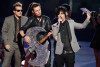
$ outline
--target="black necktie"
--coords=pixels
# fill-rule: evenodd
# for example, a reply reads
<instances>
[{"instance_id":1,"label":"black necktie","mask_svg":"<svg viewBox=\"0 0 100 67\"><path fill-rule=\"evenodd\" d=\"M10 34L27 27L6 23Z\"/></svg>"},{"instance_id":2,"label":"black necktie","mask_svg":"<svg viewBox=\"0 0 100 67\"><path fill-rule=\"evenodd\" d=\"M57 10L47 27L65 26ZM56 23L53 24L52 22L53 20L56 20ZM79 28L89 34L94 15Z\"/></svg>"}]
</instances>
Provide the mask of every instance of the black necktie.
<instances>
[{"instance_id":1,"label":"black necktie","mask_svg":"<svg viewBox=\"0 0 100 67\"><path fill-rule=\"evenodd\" d=\"M17 20L16 32L16 42L18 42L18 38L19 28L19 20Z\"/></svg>"}]
</instances>

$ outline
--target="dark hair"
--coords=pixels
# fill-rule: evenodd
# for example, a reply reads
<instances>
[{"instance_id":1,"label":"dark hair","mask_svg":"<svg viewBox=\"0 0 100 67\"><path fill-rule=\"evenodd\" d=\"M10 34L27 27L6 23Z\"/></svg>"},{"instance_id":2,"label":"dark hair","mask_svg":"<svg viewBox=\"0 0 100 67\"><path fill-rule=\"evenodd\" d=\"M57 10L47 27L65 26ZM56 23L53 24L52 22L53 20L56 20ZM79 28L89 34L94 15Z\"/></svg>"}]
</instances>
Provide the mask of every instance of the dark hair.
<instances>
[{"instance_id":1,"label":"dark hair","mask_svg":"<svg viewBox=\"0 0 100 67\"><path fill-rule=\"evenodd\" d=\"M57 9L56 7L56 16L58 16L60 12L63 12L65 15L66 17L67 9L65 7L61 6L60 5Z\"/></svg>"},{"instance_id":2,"label":"dark hair","mask_svg":"<svg viewBox=\"0 0 100 67\"><path fill-rule=\"evenodd\" d=\"M22 3L18 2L14 3L16 4L13 4L13 10L17 10L14 8L17 7L17 6L22 7Z\"/></svg>"},{"instance_id":3,"label":"dark hair","mask_svg":"<svg viewBox=\"0 0 100 67\"><path fill-rule=\"evenodd\" d=\"M32 8L33 11L35 7L40 6L41 7L40 3L34 3L31 8Z\"/></svg>"},{"instance_id":4,"label":"dark hair","mask_svg":"<svg viewBox=\"0 0 100 67\"><path fill-rule=\"evenodd\" d=\"M29 17L33 16L32 11L33 10L32 7L35 3L36 5L36 2L31 2L33 3L30 3L28 8L25 14L25 16Z\"/></svg>"},{"instance_id":5,"label":"dark hair","mask_svg":"<svg viewBox=\"0 0 100 67\"><path fill-rule=\"evenodd\" d=\"M65 4L60 5L66 7L68 12L69 10L70 12L70 6L68 4L64 3Z\"/></svg>"}]
</instances>

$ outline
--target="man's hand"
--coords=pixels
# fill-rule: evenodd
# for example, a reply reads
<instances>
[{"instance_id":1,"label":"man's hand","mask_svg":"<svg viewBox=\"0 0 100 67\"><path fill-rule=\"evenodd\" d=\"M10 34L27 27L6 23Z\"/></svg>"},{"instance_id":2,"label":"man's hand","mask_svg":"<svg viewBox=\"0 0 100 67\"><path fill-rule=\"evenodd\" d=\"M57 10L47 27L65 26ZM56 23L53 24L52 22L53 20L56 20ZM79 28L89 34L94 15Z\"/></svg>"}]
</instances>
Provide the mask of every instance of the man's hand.
<instances>
[{"instance_id":1,"label":"man's hand","mask_svg":"<svg viewBox=\"0 0 100 67\"><path fill-rule=\"evenodd\" d=\"M91 14L87 12L86 15L87 13L87 19L90 19L91 18Z\"/></svg>"},{"instance_id":2,"label":"man's hand","mask_svg":"<svg viewBox=\"0 0 100 67\"><path fill-rule=\"evenodd\" d=\"M52 29L48 34L49 37L52 33Z\"/></svg>"},{"instance_id":3,"label":"man's hand","mask_svg":"<svg viewBox=\"0 0 100 67\"><path fill-rule=\"evenodd\" d=\"M31 43L31 40L29 36L25 36L24 39L27 43Z\"/></svg>"},{"instance_id":4,"label":"man's hand","mask_svg":"<svg viewBox=\"0 0 100 67\"><path fill-rule=\"evenodd\" d=\"M43 39L38 42L41 44L42 44L48 37L52 35L52 29Z\"/></svg>"},{"instance_id":5,"label":"man's hand","mask_svg":"<svg viewBox=\"0 0 100 67\"><path fill-rule=\"evenodd\" d=\"M6 45L5 46L6 50L8 50L9 52L10 48L10 45L8 44Z\"/></svg>"},{"instance_id":6,"label":"man's hand","mask_svg":"<svg viewBox=\"0 0 100 67\"><path fill-rule=\"evenodd\" d=\"M58 20L59 25L62 21L62 17L59 17Z\"/></svg>"}]
</instances>

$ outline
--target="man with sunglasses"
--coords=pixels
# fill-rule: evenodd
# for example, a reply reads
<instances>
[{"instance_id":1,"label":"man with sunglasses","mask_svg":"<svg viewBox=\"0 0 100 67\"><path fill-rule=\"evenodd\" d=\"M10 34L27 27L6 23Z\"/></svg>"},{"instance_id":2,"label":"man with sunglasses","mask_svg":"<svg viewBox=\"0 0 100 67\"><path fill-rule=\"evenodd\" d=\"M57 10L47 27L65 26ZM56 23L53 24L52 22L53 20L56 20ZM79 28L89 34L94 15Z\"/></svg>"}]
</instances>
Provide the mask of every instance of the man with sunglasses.
<instances>
[{"instance_id":1,"label":"man with sunglasses","mask_svg":"<svg viewBox=\"0 0 100 67\"><path fill-rule=\"evenodd\" d=\"M22 46L22 42L21 44L22 40L21 42L21 37L19 33L19 28L24 25L27 20L27 18L23 16L22 15L22 4L20 2L16 2L13 6L13 11L14 15L7 17L5 19L2 30L2 37L4 41L5 47L4 56L5 54L3 63L2 67L10 67L11 59L14 54L15 60L15 67L21 67L21 57L22 55L20 54L23 54L19 52L21 52L20 49Z\"/></svg>"}]
</instances>

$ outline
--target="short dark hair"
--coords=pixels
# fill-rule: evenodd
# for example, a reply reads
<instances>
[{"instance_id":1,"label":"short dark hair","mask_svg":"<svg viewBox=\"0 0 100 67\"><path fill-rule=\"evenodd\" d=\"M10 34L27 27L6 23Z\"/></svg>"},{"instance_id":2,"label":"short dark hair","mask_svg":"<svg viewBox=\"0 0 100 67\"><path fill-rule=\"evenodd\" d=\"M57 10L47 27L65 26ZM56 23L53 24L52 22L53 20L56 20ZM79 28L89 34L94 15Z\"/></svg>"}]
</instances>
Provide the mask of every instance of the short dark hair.
<instances>
[{"instance_id":1,"label":"short dark hair","mask_svg":"<svg viewBox=\"0 0 100 67\"><path fill-rule=\"evenodd\" d=\"M70 6L68 4L64 3L65 4L60 5L66 7L68 12L69 10L70 12Z\"/></svg>"},{"instance_id":2,"label":"short dark hair","mask_svg":"<svg viewBox=\"0 0 100 67\"><path fill-rule=\"evenodd\" d=\"M56 16L58 16L60 12L63 12L65 15L66 16L67 9L66 8L62 6L58 6L58 8L56 8Z\"/></svg>"},{"instance_id":3,"label":"short dark hair","mask_svg":"<svg viewBox=\"0 0 100 67\"><path fill-rule=\"evenodd\" d=\"M35 3L36 5L36 2L31 2L33 3L30 3L28 8L25 14L25 16L29 17L33 16L32 11L33 10L32 7Z\"/></svg>"},{"instance_id":4,"label":"short dark hair","mask_svg":"<svg viewBox=\"0 0 100 67\"><path fill-rule=\"evenodd\" d=\"M36 3L32 4L32 8L31 6L32 9L33 11L35 7L40 6L41 7L40 3Z\"/></svg>"},{"instance_id":5,"label":"short dark hair","mask_svg":"<svg viewBox=\"0 0 100 67\"><path fill-rule=\"evenodd\" d=\"M14 3L16 4L13 4L13 10L17 10L14 8L17 7L17 6L22 7L22 3L18 2Z\"/></svg>"}]
</instances>

